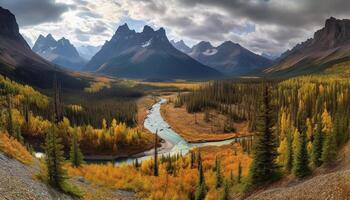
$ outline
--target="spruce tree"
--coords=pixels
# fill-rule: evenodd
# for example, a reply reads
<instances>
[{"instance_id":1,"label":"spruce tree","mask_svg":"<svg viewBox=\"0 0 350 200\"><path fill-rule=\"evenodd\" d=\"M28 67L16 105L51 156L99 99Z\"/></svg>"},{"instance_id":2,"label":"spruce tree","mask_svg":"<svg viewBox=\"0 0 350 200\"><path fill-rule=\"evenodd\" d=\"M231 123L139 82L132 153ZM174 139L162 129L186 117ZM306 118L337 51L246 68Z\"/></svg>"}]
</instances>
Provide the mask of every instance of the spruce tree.
<instances>
[{"instance_id":1,"label":"spruce tree","mask_svg":"<svg viewBox=\"0 0 350 200\"><path fill-rule=\"evenodd\" d=\"M158 169L159 171L158 166L158 133L157 135L158 130L157 130L155 135L154 150L154 167L153 172L154 170L153 174L154 176L158 176L159 174Z\"/></svg>"},{"instance_id":2,"label":"spruce tree","mask_svg":"<svg viewBox=\"0 0 350 200\"><path fill-rule=\"evenodd\" d=\"M205 181L205 179L203 169L202 162L200 158L200 154L199 153L198 170L198 180L195 195L195 200L204 200L207 192L207 187Z\"/></svg>"},{"instance_id":3,"label":"spruce tree","mask_svg":"<svg viewBox=\"0 0 350 200\"><path fill-rule=\"evenodd\" d=\"M241 163L239 160L238 166L237 181L239 183L241 183L242 173L242 168Z\"/></svg>"},{"instance_id":4,"label":"spruce tree","mask_svg":"<svg viewBox=\"0 0 350 200\"><path fill-rule=\"evenodd\" d=\"M220 198L220 200L227 200L231 199L229 197L229 189L230 189L229 187L230 185L227 180L225 180L224 185L224 189L222 194Z\"/></svg>"},{"instance_id":5,"label":"spruce tree","mask_svg":"<svg viewBox=\"0 0 350 200\"><path fill-rule=\"evenodd\" d=\"M80 167L80 165L84 162L83 159L83 155L80 149L79 144L77 132L78 131L76 127L73 134L73 138L70 150L70 160L73 167Z\"/></svg>"},{"instance_id":6,"label":"spruce tree","mask_svg":"<svg viewBox=\"0 0 350 200\"><path fill-rule=\"evenodd\" d=\"M55 126L53 125L48 131L46 134L45 143L45 158L47 169L48 181L51 186L61 189L63 182L64 184L65 177L65 173L62 167L64 161L64 157L63 146L61 143L61 139L57 137L57 131Z\"/></svg>"},{"instance_id":7,"label":"spruce tree","mask_svg":"<svg viewBox=\"0 0 350 200\"><path fill-rule=\"evenodd\" d=\"M223 183L223 178L221 170L221 162L218 160L216 160L216 170L215 168L216 174L216 182L215 187L218 188L222 187Z\"/></svg>"},{"instance_id":8,"label":"spruce tree","mask_svg":"<svg viewBox=\"0 0 350 200\"><path fill-rule=\"evenodd\" d=\"M288 131L286 137L287 144L286 155L286 160L285 164L284 168L285 166L286 171L291 172L293 165L293 151L292 138L291 133L292 132Z\"/></svg>"},{"instance_id":9,"label":"spruce tree","mask_svg":"<svg viewBox=\"0 0 350 200\"><path fill-rule=\"evenodd\" d=\"M305 132L303 130L298 136L298 141L299 141L295 151L294 161L293 170L293 174L296 176L301 178L306 176L310 174L310 170L308 165L309 159L308 161L307 144L307 137Z\"/></svg>"},{"instance_id":10,"label":"spruce tree","mask_svg":"<svg viewBox=\"0 0 350 200\"><path fill-rule=\"evenodd\" d=\"M23 143L23 138L21 133L21 129L20 125L16 125L15 128L14 136L17 140L18 141L21 143Z\"/></svg>"},{"instance_id":11,"label":"spruce tree","mask_svg":"<svg viewBox=\"0 0 350 200\"><path fill-rule=\"evenodd\" d=\"M312 143L312 154L311 156L312 162L315 167L319 167L322 163L322 158L321 160L322 155L323 143L323 135L321 130L321 126L322 125L318 124L316 125L316 129L314 133L314 139Z\"/></svg>"},{"instance_id":12,"label":"spruce tree","mask_svg":"<svg viewBox=\"0 0 350 200\"><path fill-rule=\"evenodd\" d=\"M270 99L269 90L268 86L264 86L263 92L263 96L261 104L259 108L257 119L256 135L254 137L255 141L253 155L253 159L252 163L250 167L249 175L250 181L249 187L254 186L265 184L269 182L276 177L278 171L278 167L276 163L277 153L277 148L276 139L272 129L273 125L272 114L272 109L270 103Z\"/></svg>"},{"instance_id":13,"label":"spruce tree","mask_svg":"<svg viewBox=\"0 0 350 200\"><path fill-rule=\"evenodd\" d=\"M7 129L9 133L11 136L15 136L15 129L13 121L12 111L12 107L11 96L9 95L8 94L6 99L7 103L7 112L8 116L7 121Z\"/></svg>"},{"instance_id":14,"label":"spruce tree","mask_svg":"<svg viewBox=\"0 0 350 200\"><path fill-rule=\"evenodd\" d=\"M336 137L334 133L329 133L331 134L327 134L326 137L322 151L322 162L327 166L329 166L333 164L337 157L337 150L336 141Z\"/></svg>"}]
</instances>

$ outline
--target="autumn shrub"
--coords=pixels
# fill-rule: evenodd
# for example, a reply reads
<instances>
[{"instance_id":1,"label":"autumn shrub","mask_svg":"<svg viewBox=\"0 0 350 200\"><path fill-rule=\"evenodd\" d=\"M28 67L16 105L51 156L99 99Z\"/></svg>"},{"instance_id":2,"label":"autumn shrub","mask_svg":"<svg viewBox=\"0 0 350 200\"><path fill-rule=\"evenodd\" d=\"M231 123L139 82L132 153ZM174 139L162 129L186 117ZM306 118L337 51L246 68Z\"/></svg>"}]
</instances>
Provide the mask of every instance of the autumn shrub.
<instances>
[{"instance_id":1,"label":"autumn shrub","mask_svg":"<svg viewBox=\"0 0 350 200\"><path fill-rule=\"evenodd\" d=\"M19 142L15 139L11 137L6 133L0 133L0 151L1 151L6 155L11 158L13 158L21 162L21 163L29 165L30 164L33 162L33 157L28 151L25 146L24 146Z\"/></svg>"}]
</instances>

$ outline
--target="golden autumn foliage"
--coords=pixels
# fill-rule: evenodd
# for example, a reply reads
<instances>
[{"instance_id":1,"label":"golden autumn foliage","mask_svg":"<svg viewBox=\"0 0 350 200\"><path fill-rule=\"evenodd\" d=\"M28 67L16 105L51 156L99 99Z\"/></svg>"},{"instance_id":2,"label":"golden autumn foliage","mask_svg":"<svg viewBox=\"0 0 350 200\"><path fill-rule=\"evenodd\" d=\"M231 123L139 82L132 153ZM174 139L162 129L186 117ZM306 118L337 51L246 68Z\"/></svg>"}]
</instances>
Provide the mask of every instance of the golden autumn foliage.
<instances>
[{"instance_id":1,"label":"golden autumn foliage","mask_svg":"<svg viewBox=\"0 0 350 200\"><path fill-rule=\"evenodd\" d=\"M23 145L15 139L11 137L6 133L0 133L0 151L4 153L6 155L11 158L13 158L21 162L21 163L29 165L30 164L33 162L33 157Z\"/></svg>"},{"instance_id":2,"label":"golden autumn foliage","mask_svg":"<svg viewBox=\"0 0 350 200\"><path fill-rule=\"evenodd\" d=\"M116 166L113 164L92 164L84 165L79 168L74 168L69 165L65 166L70 176L82 176L92 183L100 186L135 191L138 198L143 199L159 200L176 199L180 200L188 198L188 193L195 190L197 182L198 171L196 166L190 168L190 155L180 157L174 164L176 173L174 174L168 174L166 169L167 162L160 163L159 168L160 173L158 177L152 176L152 171L153 159L142 161L141 167L137 170L134 166L128 165L122 165ZM208 187L208 194L206 199L219 199L222 188L215 189L215 172L212 170L215 162L216 157L221 160L221 166L224 177L229 180L231 171L236 178L238 171L238 162L241 162L243 169L242 175L245 176L248 174L248 169L251 162L251 158L243 152L238 144L233 144L220 147L211 146L200 148L206 180ZM90 199L91 195L85 199Z\"/></svg>"},{"instance_id":3,"label":"golden autumn foliage","mask_svg":"<svg viewBox=\"0 0 350 200\"><path fill-rule=\"evenodd\" d=\"M23 101L25 98L28 102L29 103L34 104L38 107L41 108L45 108L49 105L49 100L46 96L35 90L31 87L27 85L23 85L4 77L5 76L0 75L0 91L3 90L16 97L15 99Z\"/></svg>"},{"instance_id":4,"label":"golden autumn foliage","mask_svg":"<svg viewBox=\"0 0 350 200\"><path fill-rule=\"evenodd\" d=\"M109 88L111 87L109 83L107 82L97 81L99 82L93 82L89 87L84 89L85 92L90 93L94 93L98 92L103 89L105 88Z\"/></svg>"}]
</instances>

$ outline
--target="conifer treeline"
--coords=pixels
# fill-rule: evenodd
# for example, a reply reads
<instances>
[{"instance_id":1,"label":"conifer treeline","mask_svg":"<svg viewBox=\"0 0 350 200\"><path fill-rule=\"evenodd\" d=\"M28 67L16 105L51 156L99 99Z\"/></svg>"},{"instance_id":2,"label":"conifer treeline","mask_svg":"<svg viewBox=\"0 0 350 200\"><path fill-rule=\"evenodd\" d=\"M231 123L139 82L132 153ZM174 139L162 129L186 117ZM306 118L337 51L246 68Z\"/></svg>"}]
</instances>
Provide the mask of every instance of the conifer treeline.
<instances>
[{"instance_id":1,"label":"conifer treeline","mask_svg":"<svg viewBox=\"0 0 350 200\"><path fill-rule=\"evenodd\" d=\"M350 80L341 78L331 78L316 76L294 78L280 82L271 82L269 85L269 116L270 120L267 124L262 122L267 118L262 118L260 110L263 104L259 101L265 88L263 83L258 82L216 81L212 82L204 87L186 94L179 95L176 104L186 106L188 112L195 112L204 111L208 108L216 109L222 113L228 115L234 120L247 120L252 131L268 134L268 130L274 130L267 135L276 135L276 141L273 143L273 139L264 141L259 137L254 137L253 153L254 161L252 165L253 170L255 163L262 159L266 161L267 158L261 158L262 155L266 156L268 152L263 153L262 149L267 149L266 145L275 143L277 150L268 150L275 156L267 156L274 161L269 162L269 166L275 162L282 167L286 173L292 173L298 177L303 177L309 175L312 169L323 164L327 166L333 164L337 154L337 149L349 140L350 132ZM253 178L253 182L265 182L264 177L251 175ZM268 173L262 173L266 177L273 177ZM259 173L262 171L258 168L255 173ZM261 155L257 155L257 148L258 148ZM262 124L269 129L261 128ZM257 147L257 144L261 144L261 148ZM245 143L243 140L243 147Z\"/></svg>"}]
</instances>

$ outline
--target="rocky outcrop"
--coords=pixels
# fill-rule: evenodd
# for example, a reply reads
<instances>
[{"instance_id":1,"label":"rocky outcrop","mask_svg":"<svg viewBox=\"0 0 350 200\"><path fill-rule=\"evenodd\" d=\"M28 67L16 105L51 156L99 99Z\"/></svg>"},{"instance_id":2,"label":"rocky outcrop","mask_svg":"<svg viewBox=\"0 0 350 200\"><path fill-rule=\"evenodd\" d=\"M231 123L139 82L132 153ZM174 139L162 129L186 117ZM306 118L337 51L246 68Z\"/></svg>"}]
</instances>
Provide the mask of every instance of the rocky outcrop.
<instances>
[{"instance_id":1,"label":"rocky outcrop","mask_svg":"<svg viewBox=\"0 0 350 200\"><path fill-rule=\"evenodd\" d=\"M282 54L276 61L275 65L265 71L265 73L273 75L283 75L290 76L311 73L317 73L326 69L334 64L350 60L350 19L341 19L343 20L332 18L327 19L323 28L315 32L313 37L299 44Z\"/></svg>"}]
</instances>

